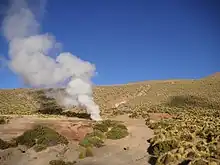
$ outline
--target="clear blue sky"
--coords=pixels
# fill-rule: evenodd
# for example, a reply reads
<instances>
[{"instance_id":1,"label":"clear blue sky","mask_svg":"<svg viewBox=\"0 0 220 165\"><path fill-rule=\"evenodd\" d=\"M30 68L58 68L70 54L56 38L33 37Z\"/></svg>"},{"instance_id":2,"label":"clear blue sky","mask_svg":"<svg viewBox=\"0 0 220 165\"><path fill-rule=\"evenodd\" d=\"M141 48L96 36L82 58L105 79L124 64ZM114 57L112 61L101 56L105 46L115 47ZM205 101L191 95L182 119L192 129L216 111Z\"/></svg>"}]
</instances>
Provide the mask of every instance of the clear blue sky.
<instances>
[{"instance_id":1,"label":"clear blue sky","mask_svg":"<svg viewBox=\"0 0 220 165\"><path fill-rule=\"evenodd\" d=\"M220 70L220 0L128 0L67 0L63 1L57 0L49 0L46 7L46 12L42 21L42 32L49 32L53 33L58 41L63 43L63 51L69 51L83 59L90 61L96 65L99 74L94 79L94 84L114 84L125 83L133 81L182 78L200 78L216 72ZM7 88L24 87L19 78L6 68L0 69L0 88ZM7 45L3 38L0 38L0 53L7 57Z\"/></svg>"}]
</instances>

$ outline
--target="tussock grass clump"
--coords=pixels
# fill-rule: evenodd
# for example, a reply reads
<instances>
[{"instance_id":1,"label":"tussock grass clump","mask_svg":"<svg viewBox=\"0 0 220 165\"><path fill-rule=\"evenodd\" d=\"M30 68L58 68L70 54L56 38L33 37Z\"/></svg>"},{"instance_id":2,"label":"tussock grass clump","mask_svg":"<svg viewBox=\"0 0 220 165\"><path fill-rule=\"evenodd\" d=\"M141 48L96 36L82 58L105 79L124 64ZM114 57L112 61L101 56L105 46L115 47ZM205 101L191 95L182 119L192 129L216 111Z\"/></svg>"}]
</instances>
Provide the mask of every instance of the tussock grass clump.
<instances>
[{"instance_id":1,"label":"tussock grass clump","mask_svg":"<svg viewBox=\"0 0 220 165\"><path fill-rule=\"evenodd\" d=\"M2 117L0 117L0 124L6 124L7 123L5 119Z\"/></svg>"},{"instance_id":2,"label":"tussock grass clump","mask_svg":"<svg viewBox=\"0 0 220 165\"><path fill-rule=\"evenodd\" d=\"M91 147L87 147L82 149L81 150L79 154L79 159L83 159L87 157L93 157L94 155Z\"/></svg>"},{"instance_id":3,"label":"tussock grass clump","mask_svg":"<svg viewBox=\"0 0 220 165\"><path fill-rule=\"evenodd\" d=\"M20 136L16 138L16 142L19 144L24 145L28 147L31 147L36 146L33 148L37 150L35 151L40 151L45 149L50 146L54 146L60 144L68 144L68 140L63 136L58 133L52 129L51 128L39 125L38 125L31 129L25 132Z\"/></svg>"},{"instance_id":4,"label":"tussock grass clump","mask_svg":"<svg viewBox=\"0 0 220 165\"><path fill-rule=\"evenodd\" d=\"M174 155L171 153L166 153L163 155L157 160L156 165L164 165L165 164L166 165L175 163L176 160L175 155Z\"/></svg>"},{"instance_id":5,"label":"tussock grass clump","mask_svg":"<svg viewBox=\"0 0 220 165\"><path fill-rule=\"evenodd\" d=\"M0 116L0 124L7 124L9 122L9 118L4 116Z\"/></svg>"},{"instance_id":6,"label":"tussock grass clump","mask_svg":"<svg viewBox=\"0 0 220 165\"><path fill-rule=\"evenodd\" d=\"M79 143L80 146L82 147L80 152L79 155L79 159L84 159L85 157L89 157L93 156L93 153L92 148L94 147L99 148L105 146L104 141L106 138L105 133L97 129L94 129L92 133L88 133Z\"/></svg>"},{"instance_id":7,"label":"tussock grass clump","mask_svg":"<svg viewBox=\"0 0 220 165\"><path fill-rule=\"evenodd\" d=\"M190 165L209 165L209 162L203 159L195 159L197 160L193 160L193 161L188 164Z\"/></svg>"},{"instance_id":8,"label":"tussock grass clump","mask_svg":"<svg viewBox=\"0 0 220 165\"><path fill-rule=\"evenodd\" d=\"M192 159L196 159L194 158L198 157L195 152L191 151L192 152L187 153L186 157Z\"/></svg>"},{"instance_id":9,"label":"tussock grass clump","mask_svg":"<svg viewBox=\"0 0 220 165\"><path fill-rule=\"evenodd\" d=\"M180 139L184 141L190 141L188 142L193 141L193 135L189 133L184 132L180 135Z\"/></svg>"}]
</instances>

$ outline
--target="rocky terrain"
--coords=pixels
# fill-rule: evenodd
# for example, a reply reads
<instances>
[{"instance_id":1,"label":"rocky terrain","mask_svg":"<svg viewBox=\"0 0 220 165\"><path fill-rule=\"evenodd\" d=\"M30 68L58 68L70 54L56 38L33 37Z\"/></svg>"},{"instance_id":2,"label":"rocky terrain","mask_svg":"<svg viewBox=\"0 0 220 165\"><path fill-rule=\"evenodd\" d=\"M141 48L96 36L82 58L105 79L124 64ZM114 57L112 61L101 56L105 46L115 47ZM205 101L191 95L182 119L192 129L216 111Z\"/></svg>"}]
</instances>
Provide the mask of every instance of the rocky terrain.
<instances>
[{"instance_id":1,"label":"rocky terrain","mask_svg":"<svg viewBox=\"0 0 220 165\"><path fill-rule=\"evenodd\" d=\"M167 165L171 164L212 165L216 165L220 164L220 73L216 73L207 77L197 80L169 80L147 81L127 84L123 85L101 86L94 87L94 94L95 102L100 106L101 114L104 120L100 122L91 121L83 108L73 107L69 109L65 109L57 104L56 100L46 97L45 93L50 92L60 93L64 89L8 89L0 90L0 112L1 116L0 121L0 165L33 165L37 164L48 165L67 165L76 164L80 165L125 164L135 164L140 165L148 164Z\"/></svg>"}]
</instances>

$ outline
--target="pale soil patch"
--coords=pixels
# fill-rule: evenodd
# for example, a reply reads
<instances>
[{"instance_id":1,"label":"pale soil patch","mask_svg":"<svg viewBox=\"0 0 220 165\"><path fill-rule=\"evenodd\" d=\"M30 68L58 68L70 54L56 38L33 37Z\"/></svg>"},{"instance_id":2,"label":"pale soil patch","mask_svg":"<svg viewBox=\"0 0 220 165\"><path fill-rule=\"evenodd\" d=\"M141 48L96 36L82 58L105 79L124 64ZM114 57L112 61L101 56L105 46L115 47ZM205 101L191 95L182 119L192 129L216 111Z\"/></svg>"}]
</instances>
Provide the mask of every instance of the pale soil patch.
<instances>
[{"instance_id":1,"label":"pale soil patch","mask_svg":"<svg viewBox=\"0 0 220 165\"><path fill-rule=\"evenodd\" d=\"M0 135L1 139L6 140L10 140L14 137L20 135L25 131L32 128L34 125L38 124L42 124L51 127L64 136L69 140L79 140L83 138L85 134L92 131L91 126L91 122L92 121L75 118L69 118L65 117L57 118L40 118L37 116L28 116L18 117L19 116L14 117L13 118L11 114L12 120L11 118L8 124L6 124L0 125Z\"/></svg>"},{"instance_id":2,"label":"pale soil patch","mask_svg":"<svg viewBox=\"0 0 220 165\"><path fill-rule=\"evenodd\" d=\"M115 104L115 108L117 108L119 105L124 104L128 101L124 100L120 102Z\"/></svg>"}]
</instances>

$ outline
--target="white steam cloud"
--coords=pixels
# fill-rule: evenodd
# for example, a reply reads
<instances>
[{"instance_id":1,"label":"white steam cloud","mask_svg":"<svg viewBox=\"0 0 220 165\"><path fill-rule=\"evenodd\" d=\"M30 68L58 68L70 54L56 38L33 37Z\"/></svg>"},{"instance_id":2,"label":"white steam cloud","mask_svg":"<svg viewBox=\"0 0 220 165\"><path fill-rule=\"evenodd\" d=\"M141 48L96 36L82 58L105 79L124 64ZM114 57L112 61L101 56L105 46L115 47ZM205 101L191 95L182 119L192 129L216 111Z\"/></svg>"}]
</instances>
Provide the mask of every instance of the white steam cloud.
<instances>
[{"instance_id":1,"label":"white steam cloud","mask_svg":"<svg viewBox=\"0 0 220 165\"><path fill-rule=\"evenodd\" d=\"M91 79L95 73L95 66L88 62L82 60L68 52L60 53L55 59L49 56L50 53L57 48L57 43L52 35L46 34L40 34L39 32L40 24L36 21L35 16L24 0L13 0L10 8L3 22L3 33L9 44L9 55L10 59L9 64L10 69L22 77L25 83L34 87L41 86L50 87L68 81L65 90L67 94L62 100L62 105L67 106L78 106L78 105L86 107L87 111L93 120L101 120L99 106L93 101L92 92L92 84Z\"/></svg>"}]
</instances>

